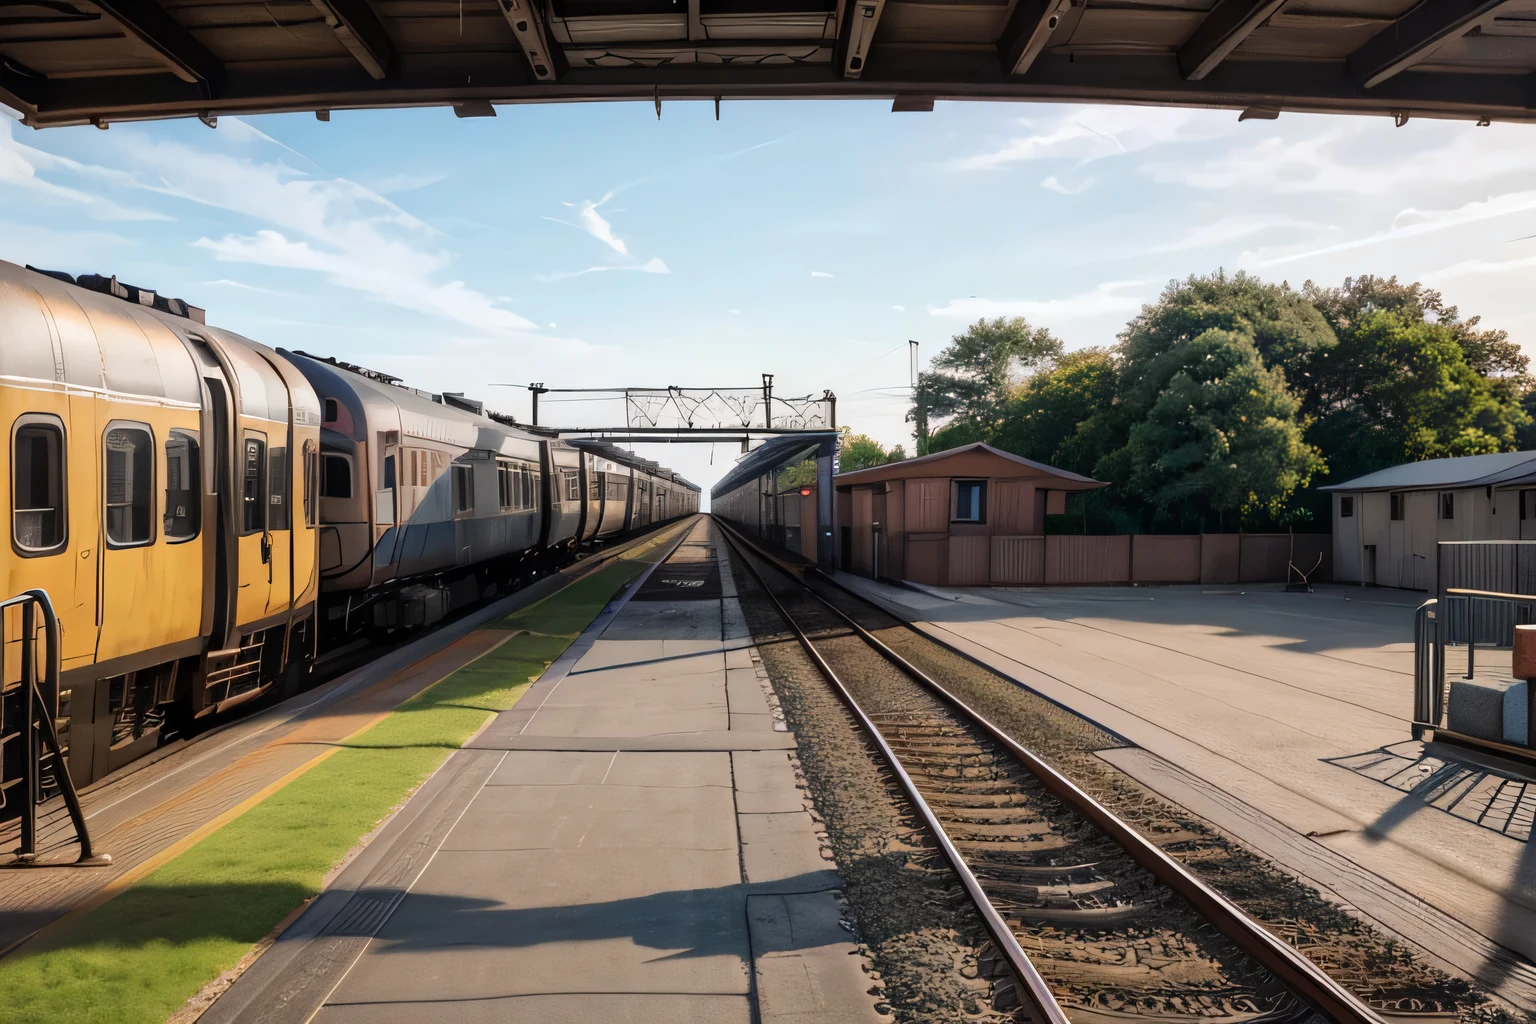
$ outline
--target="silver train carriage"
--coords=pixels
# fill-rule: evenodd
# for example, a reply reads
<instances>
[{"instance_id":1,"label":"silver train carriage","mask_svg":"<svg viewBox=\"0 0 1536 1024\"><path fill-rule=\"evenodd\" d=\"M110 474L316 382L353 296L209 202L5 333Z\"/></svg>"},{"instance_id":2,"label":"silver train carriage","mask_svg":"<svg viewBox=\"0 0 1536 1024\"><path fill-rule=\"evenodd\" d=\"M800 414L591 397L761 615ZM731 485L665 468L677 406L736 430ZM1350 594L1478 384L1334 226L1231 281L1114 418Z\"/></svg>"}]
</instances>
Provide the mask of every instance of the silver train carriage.
<instances>
[{"instance_id":1,"label":"silver train carriage","mask_svg":"<svg viewBox=\"0 0 1536 1024\"><path fill-rule=\"evenodd\" d=\"M321 606L327 630L345 634L364 627L387 628L427 626L457 608L504 591L552 570L575 549L697 511L697 488L654 463L602 442L566 442L486 412L481 403L455 393L435 394L403 386L397 378L305 352L280 350L308 380L322 402L319 481Z\"/></svg>"}]
</instances>

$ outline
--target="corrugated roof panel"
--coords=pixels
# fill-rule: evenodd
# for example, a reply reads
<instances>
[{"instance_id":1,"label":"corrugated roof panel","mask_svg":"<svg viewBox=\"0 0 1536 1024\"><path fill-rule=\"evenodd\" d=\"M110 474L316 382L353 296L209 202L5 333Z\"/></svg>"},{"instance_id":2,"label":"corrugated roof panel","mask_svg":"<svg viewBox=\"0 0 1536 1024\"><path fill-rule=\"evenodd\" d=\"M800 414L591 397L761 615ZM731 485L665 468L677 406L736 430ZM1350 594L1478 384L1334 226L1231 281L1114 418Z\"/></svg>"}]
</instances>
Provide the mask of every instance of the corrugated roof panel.
<instances>
[{"instance_id":1,"label":"corrugated roof panel","mask_svg":"<svg viewBox=\"0 0 1536 1024\"><path fill-rule=\"evenodd\" d=\"M1515 452L1428 460L1401 465L1362 476L1349 481L1320 488L1325 491L1393 490L1416 490L1491 485L1506 482L1510 476L1518 478L1526 467L1536 473L1536 451Z\"/></svg>"}]
</instances>

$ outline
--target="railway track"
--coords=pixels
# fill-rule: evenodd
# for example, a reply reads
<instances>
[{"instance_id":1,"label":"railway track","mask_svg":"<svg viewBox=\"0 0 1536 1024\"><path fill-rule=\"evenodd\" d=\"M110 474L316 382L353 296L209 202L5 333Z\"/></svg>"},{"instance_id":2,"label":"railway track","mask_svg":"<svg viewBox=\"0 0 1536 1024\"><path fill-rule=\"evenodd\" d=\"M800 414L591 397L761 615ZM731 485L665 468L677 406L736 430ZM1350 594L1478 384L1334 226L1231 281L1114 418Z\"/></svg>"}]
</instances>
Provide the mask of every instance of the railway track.
<instances>
[{"instance_id":1,"label":"railway track","mask_svg":"<svg viewBox=\"0 0 1536 1024\"><path fill-rule=\"evenodd\" d=\"M743 565L873 743L975 906L1001 958L1017 982L1021 1009L1040 1024L1170 1024L1193 1021L1277 1024L1382 1024L1383 1018L1305 957L1270 933L1162 850L878 638L855 618L872 608L858 596L771 554L717 520Z\"/></svg>"}]
</instances>

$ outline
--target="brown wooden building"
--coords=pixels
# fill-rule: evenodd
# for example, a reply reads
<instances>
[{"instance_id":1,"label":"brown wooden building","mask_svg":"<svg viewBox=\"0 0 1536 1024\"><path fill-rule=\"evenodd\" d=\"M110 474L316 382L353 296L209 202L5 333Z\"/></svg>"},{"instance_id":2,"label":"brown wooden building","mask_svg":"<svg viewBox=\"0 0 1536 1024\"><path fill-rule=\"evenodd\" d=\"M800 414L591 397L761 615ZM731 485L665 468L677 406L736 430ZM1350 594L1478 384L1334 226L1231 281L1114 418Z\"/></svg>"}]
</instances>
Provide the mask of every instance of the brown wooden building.
<instances>
[{"instance_id":1,"label":"brown wooden building","mask_svg":"<svg viewBox=\"0 0 1536 1024\"><path fill-rule=\"evenodd\" d=\"M1065 513L1068 494L1100 488L1107 484L977 443L923 457L837 475L835 480L842 569L868 576L894 578L935 585L959 586L1017 582L1037 576L1033 561L1043 561L1045 515Z\"/></svg>"}]
</instances>

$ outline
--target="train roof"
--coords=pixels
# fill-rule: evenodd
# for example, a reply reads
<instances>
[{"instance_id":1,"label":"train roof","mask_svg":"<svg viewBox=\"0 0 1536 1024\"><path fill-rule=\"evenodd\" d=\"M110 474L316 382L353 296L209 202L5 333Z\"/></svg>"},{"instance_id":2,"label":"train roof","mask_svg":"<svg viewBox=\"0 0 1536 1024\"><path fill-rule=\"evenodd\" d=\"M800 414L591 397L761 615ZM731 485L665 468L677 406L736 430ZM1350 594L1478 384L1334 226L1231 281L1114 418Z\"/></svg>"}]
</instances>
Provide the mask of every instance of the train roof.
<instances>
[{"instance_id":1,"label":"train roof","mask_svg":"<svg viewBox=\"0 0 1536 1024\"><path fill-rule=\"evenodd\" d=\"M243 410L249 414L286 422L290 402L299 417L320 414L309 386L293 388L297 379L284 381L277 352L243 336L204 323L201 309L146 288L124 284L115 277L70 274L0 262L0 376L55 387L64 387L180 407L198 408L202 402L198 365L189 345L195 340L213 344L222 352L236 378Z\"/></svg>"},{"instance_id":2,"label":"train roof","mask_svg":"<svg viewBox=\"0 0 1536 1024\"><path fill-rule=\"evenodd\" d=\"M354 440L368 440L367 432L392 428L392 417L385 409L393 409L398 416L398 428L402 436L441 442L470 450L482 450L536 460L539 437L519 427L495 420L485 414L482 405L457 393L439 394L403 385L400 378L335 359L296 350L277 350L309 376L323 394L332 389L351 391L366 420L354 428Z\"/></svg>"},{"instance_id":3,"label":"train roof","mask_svg":"<svg viewBox=\"0 0 1536 1024\"><path fill-rule=\"evenodd\" d=\"M591 438L569 440L569 445L622 465L641 470L659 478L668 480L695 492L701 491L700 487L680 475L652 460L646 459L629 450L604 440Z\"/></svg>"}]
</instances>

